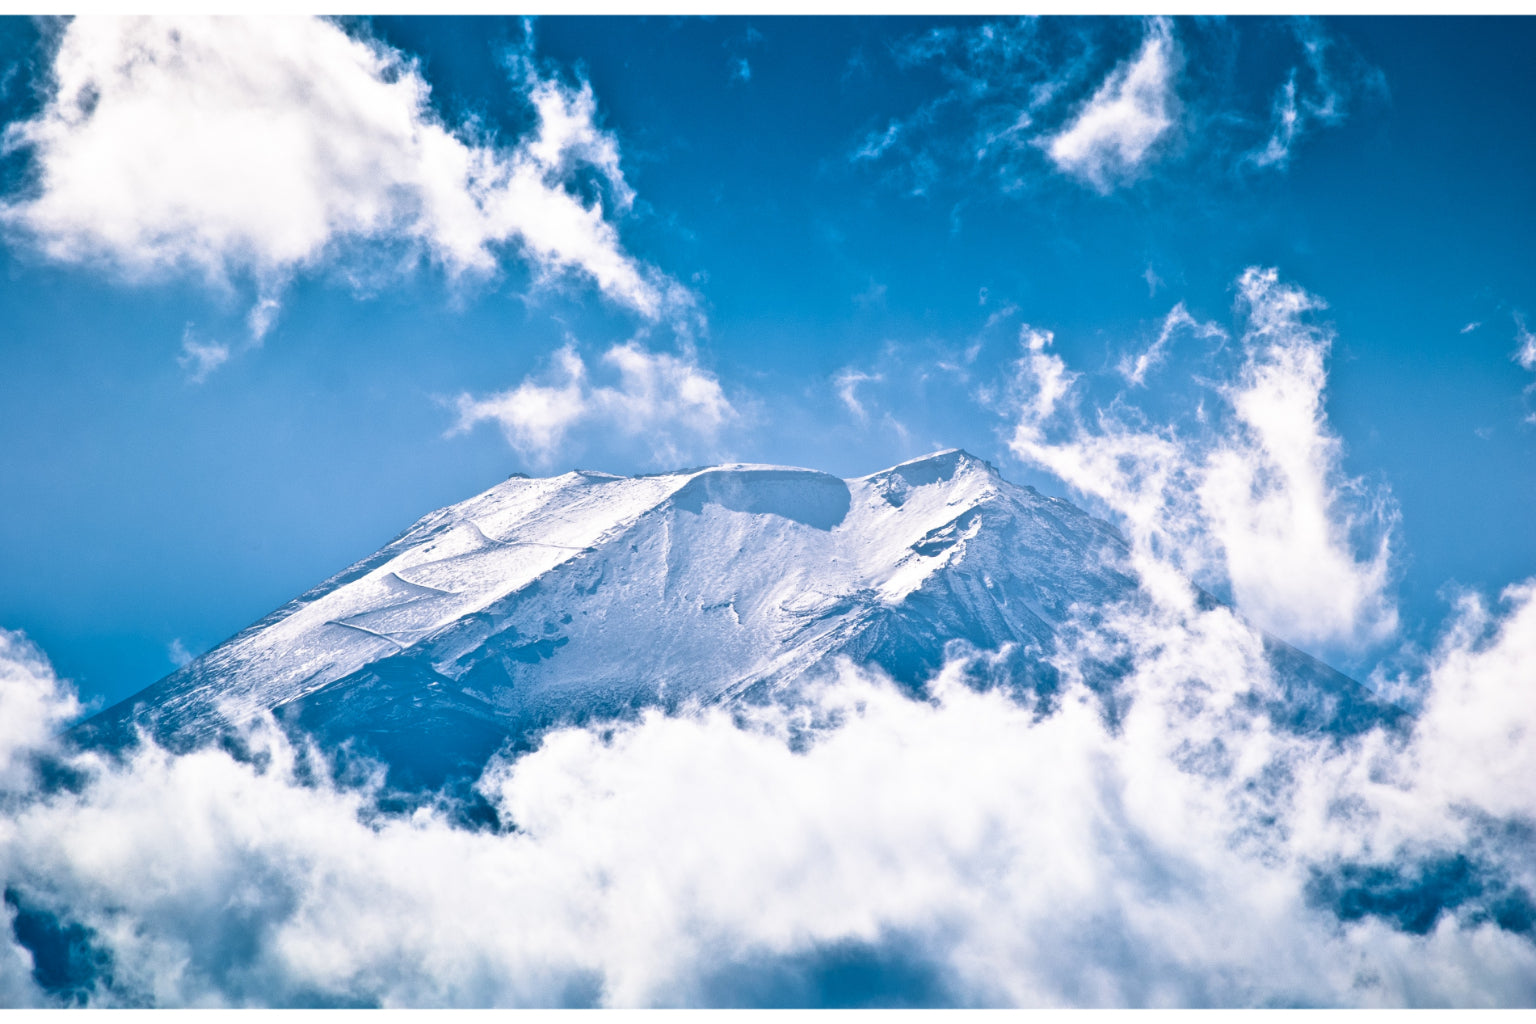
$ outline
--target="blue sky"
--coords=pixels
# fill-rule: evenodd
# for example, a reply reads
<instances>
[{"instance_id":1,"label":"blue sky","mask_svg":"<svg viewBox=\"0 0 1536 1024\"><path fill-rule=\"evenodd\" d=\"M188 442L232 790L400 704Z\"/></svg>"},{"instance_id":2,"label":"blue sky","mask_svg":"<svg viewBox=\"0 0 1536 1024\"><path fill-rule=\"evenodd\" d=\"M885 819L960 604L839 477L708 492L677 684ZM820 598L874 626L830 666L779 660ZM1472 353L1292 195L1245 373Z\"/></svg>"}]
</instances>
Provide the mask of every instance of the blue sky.
<instances>
[{"instance_id":1,"label":"blue sky","mask_svg":"<svg viewBox=\"0 0 1536 1024\"><path fill-rule=\"evenodd\" d=\"M1489 593L1536 573L1536 347L1525 327L1536 324L1536 142L1528 117L1534 24L1527 19L706 19L374 20L288 24L286 38L236 25L102 30L11 17L0 21L0 368L0 624L30 634L88 700L123 698L393 536L420 515L517 473L640 472L726 460L789 463L857 476L940 446L964 446L1018 479L1126 521L1131 480L1069 487L1095 439L1169 440L1225 549L1189 548L1185 565L1261 622L1364 678L1405 644L1431 642L1457 585ZM1235 527L1209 496L1213 453L1275 453L1236 399L1262 393L1263 310L1298 294L1308 297L1280 352L1326 356L1320 419L1281 429L1312 443L1287 496L1319 483L1329 535L1313 553L1298 538L1294 571L1361 588L1336 629L1280 612L1275 581L1246 575L1236 555L1289 535ZM1072 377L1070 417L1030 419L1054 366ZM1169 544L1185 543L1167 516L1149 528Z\"/></svg>"}]
</instances>

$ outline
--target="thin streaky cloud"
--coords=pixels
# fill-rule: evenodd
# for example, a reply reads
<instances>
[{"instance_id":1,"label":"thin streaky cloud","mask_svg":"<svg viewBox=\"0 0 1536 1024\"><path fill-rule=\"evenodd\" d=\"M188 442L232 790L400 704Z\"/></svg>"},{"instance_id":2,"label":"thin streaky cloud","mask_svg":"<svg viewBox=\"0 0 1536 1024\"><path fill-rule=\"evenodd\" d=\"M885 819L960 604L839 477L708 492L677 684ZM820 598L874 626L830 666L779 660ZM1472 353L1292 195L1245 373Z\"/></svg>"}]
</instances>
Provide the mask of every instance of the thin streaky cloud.
<instances>
[{"instance_id":1,"label":"thin streaky cloud","mask_svg":"<svg viewBox=\"0 0 1536 1024\"><path fill-rule=\"evenodd\" d=\"M227 344L209 341L199 341L189 325L183 332L181 353L178 357L178 363L186 373L188 381L193 384L200 384L206 381L210 375L226 363L231 358L231 350Z\"/></svg>"},{"instance_id":2,"label":"thin streaky cloud","mask_svg":"<svg viewBox=\"0 0 1536 1024\"><path fill-rule=\"evenodd\" d=\"M1265 143L1243 155L1242 164L1259 169L1286 170L1301 139L1318 127L1332 127L1346 121L1352 101L1364 94L1386 94L1386 77L1327 31L1320 22L1311 18L1296 18L1287 23L1301 51L1301 62L1290 69L1286 80L1277 90L1272 108L1270 134Z\"/></svg>"},{"instance_id":3,"label":"thin streaky cloud","mask_svg":"<svg viewBox=\"0 0 1536 1024\"><path fill-rule=\"evenodd\" d=\"M1187 310L1184 303L1180 302L1166 316L1157 337L1149 347L1133 356L1128 354L1119 361L1116 368L1132 387L1144 387L1147 374L1165 361L1170 344L1176 332L1185 331L1198 338L1226 338L1226 331L1215 323L1197 321Z\"/></svg>"},{"instance_id":4,"label":"thin streaky cloud","mask_svg":"<svg viewBox=\"0 0 1536 1024\"><path fill-rule=\"evenodd\" d=\"M1514 354L1515 360L1526 370L1536 371L1536 335L1528 329L1523 315L1516 313L1514 317L1516 328L1516 339L1517 348Z\"/></svg>"},{"instance_id":5,"label":"thin streaky cloud","mask_svg":"<svg viewBox=\"0 0 1536 1024\"><path fill-rule=\"evenodd\" d=\"M883 375L876 373L872 374L847 368L838 373L833 380L839 399L860 424L866 424L868 420L868 411L858 397L857 391L860 383L877 383L883 381Z\"/></svg>"}]
</instances>

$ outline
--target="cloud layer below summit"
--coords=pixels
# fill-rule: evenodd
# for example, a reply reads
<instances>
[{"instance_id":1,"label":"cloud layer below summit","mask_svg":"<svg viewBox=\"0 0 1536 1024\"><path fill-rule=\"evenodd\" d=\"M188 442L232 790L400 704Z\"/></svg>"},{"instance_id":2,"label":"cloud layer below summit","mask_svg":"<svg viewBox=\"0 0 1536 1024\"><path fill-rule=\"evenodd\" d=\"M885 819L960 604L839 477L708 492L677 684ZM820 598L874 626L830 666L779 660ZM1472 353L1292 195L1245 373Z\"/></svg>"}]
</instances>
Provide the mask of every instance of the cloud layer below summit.
<instances>
[{"instance_id":1,"label":"cloud layer below summit","mask_svg":"<svg viewBox=\"0 0 1536 1024\"><path fill-rule=\"evenodd\" d=\"M1065 641L1054 659L1068 682L1052 715L966 684L989 670L986 657L949 664L918 702L877 676L844 665L794 701L733 716L718 710L548 734L537 751L493 764L479 785L514 832L468 831L434 810L381 818L366 791L299 783L294 751L275 729L258 724L248 737L254 763L215 748L178 756L144 747L121 764L59 750L52 730L77 709L38 651L17 634L0 636L3 796L0 997L7 1005L154 1003L158 1005L1114 1005L1528 1005L1536 998L1531 863L1520 821L1531 821L1533 703L1521 667L1536 655L1536 589L1513 587L1497 611L1468 600L1418 670L1427 699L1409 740L1374 732L1348 742L1276 732L1243 701L1275 687L1257 634L1225 609L1200 610L1189 591L1152 594L1114 611L1103 630ZM1129 666L1126 709L1112 729L1076 671L1116 656ZM31 774L40 753L76 776L68 789Z\"/></svg>"}]
</instances>

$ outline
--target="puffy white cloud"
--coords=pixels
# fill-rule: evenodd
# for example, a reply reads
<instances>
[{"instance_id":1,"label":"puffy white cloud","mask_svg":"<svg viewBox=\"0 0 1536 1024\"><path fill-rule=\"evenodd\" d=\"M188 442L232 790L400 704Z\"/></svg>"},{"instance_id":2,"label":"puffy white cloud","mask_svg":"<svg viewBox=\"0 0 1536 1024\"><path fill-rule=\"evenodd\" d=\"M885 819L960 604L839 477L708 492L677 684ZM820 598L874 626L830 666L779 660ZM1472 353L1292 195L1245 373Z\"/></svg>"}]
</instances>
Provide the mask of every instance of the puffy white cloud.
<instances>
[{"instance_id":1,"label":"puffy white cloud","mask_svg":"<svg viewBox=\"0 0 1536 1024\"><path fill-rule=\"evenodd\" d=\"M454 432L465 431L484 421L497 423L514 449L546 464L570 432L579 426L600 425L629 437L646 439L657 457L675 454L688 436L695 443L709 444L738 415L715 377L695 363L691 351L676 355L650 351L634 341L609 348L601 362L618 376L615 385L594 385L587 364L572 343L556 352L551 368L541 381L530 376L513 389L481 397L461 393L455 402L459 418Z\"/></svg>"},{"instance_id":2,"label":"puffy white cloud","mask_svg":"<svg viewBox=\"0 0 1536 1024\"><path fill-rule=\"evenodd\" d=\"M1157 156L1157 148L1177 126L1180 108L1175 86L1183 59L1168 18L1151 19L1141 48L1133 58L1115 68L1067 126L1042 141L1049 157L1058 169L1087 183L1105 195L1120 185L1136 180Z\"/></svg>"},{"instance_id":3,"label":"puffy white cloud","mask_svg":"<svg viewBox=\"0 0 1536 1024\"><path fill-rule=\"evenodd\" d=\"M1299 288L1282 284L1274 271L1251 268L1238 280L1239 306L1245 318L1239 367L1216 390L1225 407L1214 415L1201 404L1192 433L1143 426L1123 400L1099 412L1091 427L1076 414L1070 376L1059 356L1045 356L1031 334L1019 363L1015 402L1019 417L1009 446L1018 457L1047 469L1081 493L1102 502L1120 517L1138 548L1170 559L1200 580L1229 586L1239 607L1261 625L1296 643L1355 649L1384 640L1396 629L1396 611L1389 596L1392 510L1385 497L1373 498L1342 470L1342 444L1327 424L1323 401L1331 331L1308 319L1323 303Z\"/></svg>"},{"instance_id":4,"label":"puffy white cloud","mask_svg":"<svg viewBox=\"0 0 1536 1024\"><path fill-rule=\"evenodd\" d=\"M1497 817L1536 822L1536 791L1523 781L1536 776L1536 682L1529 671L1536 654L1536 579L1507 587L1501 598L1505 611L1496 616L1477 595L1463 595L1458 602L1458 614L1430 659L1428 695L1419 722L1410 799L1452 807L1476 807Z\"/></svg>"},{"instance_id":5,"label":"puffy white cloud","mask_svg":"<svg viewBox=\"0 0 1536 1024\"><path fill-rule=\"evenodd\" d=\"M1376 730L1350 741L1276 731L1248 700L1277 692L1259 634L1226 609L1137 599L1065 640L1053 657L1064 683L1054 714L968 684L987 656L953 661L916 701L882 678L848 667L769 706L703 710L549 733L535 752L493 761L479 787L511 829L468 831L430 807L408 815L379 815L370 792L299 780L298 752L267 724L252 729L246 763L216 748L178 756L146 746L122 763L59 751L83 780L68 790L24 793L12 783L0 829L0 868L11 916L25 912L73 931L77 968L42 992L25 948L0 930L0 1001L19 1006L74 995L93 1004L222 1005L687 1005L866 998L952 1005L1524 1005L1536 998L1536 943L1452 901L1431 928L1414 933L1375 913L1346 921L1316 898L1317 871L1349 857L1411 870L1414 849L1467 849L1479 814L1517 820L1531 816L1529 730L1536 722L1528 677L1536 585L1513 588L1501 617L1470 601L1425 667L1431 696L1408 738ZM36 652L14 637L0 655L0 702L11 707L10 688L54 695L53 722L73 709ZM1124 712L1110 728L1083 677L1108 655L1126 664ZM1536 886L1517 844L1476 851L1505 884ZM0 756L38 747L36 731L1 738Z\"/></svg>"},{"instance_id":6,"label":"puffy white cloud","mask_svg":"<svg viewBox=\"0 0 1536 1024\"><path fill-rule=\"evenodd\" d=\"M1024 354L1019 363L1018 381L1023 411L1022 421L1043 422L1052 418L1063 399L1067 397L1078 375L1067 370L1064 360L1059 356L1046 350L1054 343L1054 332L1036 329L1027 324L1021 326L1019 338Z\"/></svg>"},{"instance_id":7,"label":"puffy white cloud","mask_svg":"<svg viewBox=\"0 0 1536 1024\"><path fill-rule=\"evenodd\" d=\"M504 250L518 251L546 277L571 271L592 281L611 299L653 320L689 302L686 291L626 253L611 219L632 203L613 137L596 124L596 102L588 82L574 88L540 75L527 54L511 60L514 84L537 115L535 128L509 148L468 126L454 129L441 121L419 68L402 53L317 18L143 18L81 17L62 28L52 62L49 97L37 117L7 126L5 147L28 152L35 172L29 186L0 205L0 222L58 262L103 265L133 281L191 272L221 287L248 278L258 292L250 326L258 339L272 323L283 286L295 274L338 258L383 274L409 268L424 256L453 276L491 274ZM595 175L603 195L587 202L567 186L580 174Z\"/></svg>"},{"instance_id":8,"label":"puffy white cloud","mask_svg":"<svg viewBox=\"0 0 1536 1024\"><path fill-rule=\"evenodd\" d=\"M49 747L58 728L79 714L81 708L73 693L58 681L42 652L21 633L0 629L0 795L9 790L28 785L32 781L31 760L33 754Z\"/></svg>"}]
</instances>

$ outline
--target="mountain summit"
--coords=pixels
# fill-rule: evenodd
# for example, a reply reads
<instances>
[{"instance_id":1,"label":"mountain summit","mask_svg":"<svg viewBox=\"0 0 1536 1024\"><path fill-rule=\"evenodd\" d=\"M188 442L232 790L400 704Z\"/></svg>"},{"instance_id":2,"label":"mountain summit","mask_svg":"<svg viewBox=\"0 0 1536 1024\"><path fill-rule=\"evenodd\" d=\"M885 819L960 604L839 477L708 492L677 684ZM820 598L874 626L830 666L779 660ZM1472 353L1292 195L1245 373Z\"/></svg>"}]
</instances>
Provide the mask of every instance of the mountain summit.
<instances>
[{"instance_id":1,"label":"mountain summit","mask_svg":"<svg viewBox=\"0 0 1536 1024\"><path fill-rule=\"evenodd\" d=\"M948 449L851 481L803 468L733 464L630 478L579 470L543 480L514 477L467 501L430 513L389 544L259 621L187 666L85 724L84 737L122 742L136 725L176 747L200 743L267 710L331 745L349 742L386 762L402 785L434 785L451 776L471 776L504 742L526 742L548 726L624 714L638 707L727 700L805 675L839 656L878 666L903 683L916 684L941 664L951 643L1008 653L1015 677L1046 693L1055 683L1047 658L1062 624L1128 597L1137 590L1119 534L1067 502L1004 480L991 465L963 451ZM1367 691L1303 654L1272 643L1294 684L1301 720L1323 728L1370 708Z\"/></svg>"}]
</instances>

